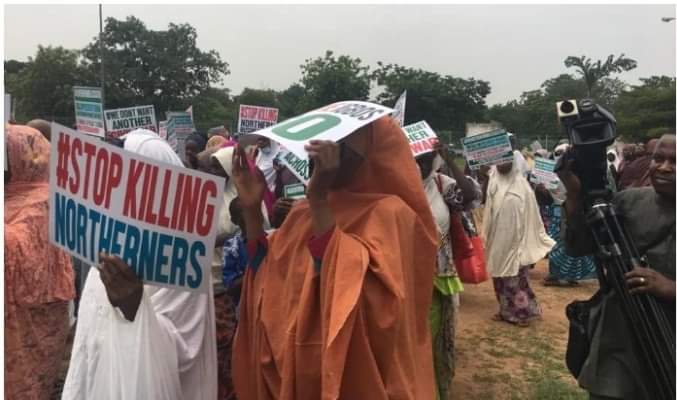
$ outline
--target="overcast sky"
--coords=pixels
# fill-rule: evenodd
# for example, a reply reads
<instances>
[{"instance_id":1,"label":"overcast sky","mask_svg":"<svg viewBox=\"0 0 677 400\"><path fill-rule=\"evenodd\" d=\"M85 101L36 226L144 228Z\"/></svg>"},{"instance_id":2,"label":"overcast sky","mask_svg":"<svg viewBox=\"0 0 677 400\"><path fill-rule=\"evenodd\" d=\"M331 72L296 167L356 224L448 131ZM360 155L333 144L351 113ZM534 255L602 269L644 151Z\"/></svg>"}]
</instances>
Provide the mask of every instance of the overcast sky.
<instances>
[{"instance_id":1,"label":"overcast sky","mask_svg":"<svg viewBox=\"0 0 677 400\"><path fill-rule=\"evenodd\" d=\"M380 61L466 78L489 80L492 92L486 100L491 104L517 98L524 91L538 88L543 81L567 71L562 62L568 55L585 55L597 58L623 53L638 61L638 68L621 76L627 82L636 83L638 78L654 75L675 75L675 22L661 23L661 17L675 17L675 6L585 5L560 6L550 5L339 5L204 5L200 6L154 5L143 6L103 5L104 16L120 19L133 15L144 21L149 29L162 30L170 23L189 23L197 29L199 47L203 50L215 49L230 66L231 74L226 77L223 84L237 94L245 87L283 89L300 79L300 65L305 59L320 56L328 49L360 58L373 67ZM55 5L5 5L5 59L25 60L36 53L38 44L81 49L98 33L98 7L94 5L59 6Z\"/></svg>"}]
</instances>

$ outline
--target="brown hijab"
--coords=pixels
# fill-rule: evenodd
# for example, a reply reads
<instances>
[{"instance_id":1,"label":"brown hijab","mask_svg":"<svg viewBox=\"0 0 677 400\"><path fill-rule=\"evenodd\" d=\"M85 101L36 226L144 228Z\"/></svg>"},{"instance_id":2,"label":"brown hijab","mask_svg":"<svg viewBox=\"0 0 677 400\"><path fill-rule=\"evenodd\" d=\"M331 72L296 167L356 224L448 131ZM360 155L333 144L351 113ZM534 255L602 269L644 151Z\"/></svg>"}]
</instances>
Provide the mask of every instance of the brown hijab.
<instances>
[{"instance_id":1,"label":"brown hijab","mask_svg":"<svg viewBox=\"0 0 677 400\"><path fill-rule=\"evenodd\" d=\"M390 117L384 117L363 128L370 144L365 159L347 188L331 193L329 201L337 223L323 257L320 272L316 272L307 244L312 236L312 222L307 201L296 205L281 228L270 237L267 255L255 274L250 268L244 277L240 321L234 345L234 381L238 397L245 400L282 399L433 399L435 395L431 343L428 320L436 261L437 231L420 180L420 175L404 135Z\"/></svg>"}]
</instances>

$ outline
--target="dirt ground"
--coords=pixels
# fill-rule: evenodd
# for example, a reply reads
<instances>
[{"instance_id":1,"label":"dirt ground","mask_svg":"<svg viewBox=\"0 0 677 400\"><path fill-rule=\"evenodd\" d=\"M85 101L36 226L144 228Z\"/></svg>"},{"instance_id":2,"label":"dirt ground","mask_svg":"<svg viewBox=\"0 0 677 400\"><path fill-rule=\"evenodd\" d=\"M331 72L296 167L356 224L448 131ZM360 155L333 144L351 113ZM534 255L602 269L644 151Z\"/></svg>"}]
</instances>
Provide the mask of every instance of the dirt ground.
<instances>
[{"instance_id":1,"label":"dirt ground","mask_svg":"<svg viewBox=\"0 0 677 400\"><path fill-rule=\"evenodd\" d=\"M505 323L492 321L491 316L497 312L497 305L491 280L478 285L465 285L465 290L461 295L460 313L456 330L456 373L452 386L452 400L587 400L588 396L577 385L566 369L564 357L568 332L568 322L564 313L565 306L573 300L590 298L597 288L597 281L583 281L576 287L544 287L542 281L547 274L547 260L543 260L530 273L530 283L543 310L543 320L533 322L527 329ZM59 399L69 360L67 354L63 362L63 374L55 390L53 399Z\"/></svg>"},{"instance_id":2,"label":"dirt ground","mask_svg":"<svg viewBox=\"0 0 677 400\"><path fill-rule=\"evenodd\" d=\"M528 328L522 328L502 322L495 322L490 319L498 310L491 280L478 285L465 285L465 291L461 294L460 313L456 330L456 373L452 386L452 396L453 400L470 399L476 400L559 399L588 399L587 394L578 387L566 368L564 358L568 333L568 321L564 312L566 305L576 299L586 299L592 296L598 287L596 280L580 282L577 287L546 287L541 283L547 274L547 259L530 271L530 283L543 310L542 320L534 321Z\"/></svg>"}]
</instances>

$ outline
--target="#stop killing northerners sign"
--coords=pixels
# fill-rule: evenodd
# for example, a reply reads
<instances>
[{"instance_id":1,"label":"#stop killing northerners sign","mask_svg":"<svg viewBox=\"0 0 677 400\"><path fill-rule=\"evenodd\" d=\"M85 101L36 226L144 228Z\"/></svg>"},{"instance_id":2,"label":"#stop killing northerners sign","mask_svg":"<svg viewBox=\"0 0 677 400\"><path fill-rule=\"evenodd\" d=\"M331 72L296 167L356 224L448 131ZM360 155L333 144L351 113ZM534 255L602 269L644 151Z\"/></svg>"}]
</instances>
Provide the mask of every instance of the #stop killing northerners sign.
<instances>
[{"instance_id":1,"label":"#stop killing northerners sign","mask_svg":"<svg viewBox=\"0 0 677 400\"><path fill-rule=\"evenodd\" d=\"M54 123L52 127L53 143L50 159L50 212L49 235L53 244L89 264L98 265L100 252L118 256L131 267L144 283L179 289L204 291L208 289L216 230L216 220L222 203L224 182L222 178L177 166L169 165L125 150Z\"/></svg>"}]
</instances>

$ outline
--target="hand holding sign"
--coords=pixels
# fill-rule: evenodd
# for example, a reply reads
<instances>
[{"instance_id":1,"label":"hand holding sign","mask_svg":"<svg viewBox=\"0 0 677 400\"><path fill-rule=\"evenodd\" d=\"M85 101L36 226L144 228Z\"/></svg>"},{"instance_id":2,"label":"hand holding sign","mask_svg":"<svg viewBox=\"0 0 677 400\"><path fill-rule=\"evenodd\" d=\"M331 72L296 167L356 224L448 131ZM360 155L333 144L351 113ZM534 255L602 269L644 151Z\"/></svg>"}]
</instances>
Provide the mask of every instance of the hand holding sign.
<instances>
[{"instance_id":1,"label":"hand holding sign","mask_svg":"<svg viewBox=\"0 0 677 400\"><path fill-rule=\"evenodd\" d=\"M120 309L127 320L134 321L143 293L143 285L132 269L117 256L111 256L101 253L99 257L101 263L99 268L101 280L105 287L110 304Z\"/></svg>"},{"instance_id":2,"label":"hand holding sign","mask_svg":"<svg viewBox=\"0 0 677 400\"><path fill-rule=\"evenodd\" d=\"M320 140L311 140L305 147L309 157L314 162L314 169L308 185L307 197L311 202L316 201L322 201L326 200L330 189L337 175L340 163L340 146L336 143L332 141Z\"/></svg>"},{"instance_id":3,"label":"hand holding sign","mask_svg":"<svg viewBox=\"0 0 677 400\"><path fill-rule=\"evenodd\" d=\"M248 209L259 208L262 200L265 187L265 182L260 173L256 170L252 171L249 167L247 159L247 155L244 148L238 146L233 155L233 176L230 178L233 179L238 192L238 196L243 208Z\"/></svg>"}]
</instances>

